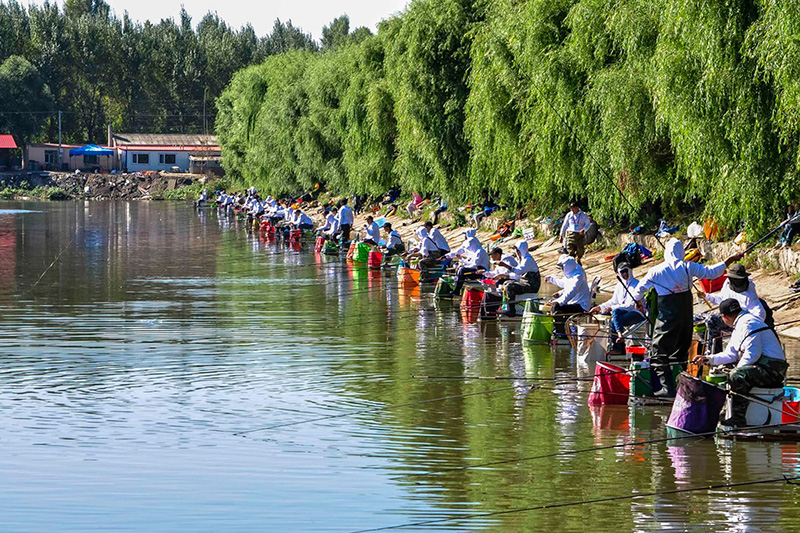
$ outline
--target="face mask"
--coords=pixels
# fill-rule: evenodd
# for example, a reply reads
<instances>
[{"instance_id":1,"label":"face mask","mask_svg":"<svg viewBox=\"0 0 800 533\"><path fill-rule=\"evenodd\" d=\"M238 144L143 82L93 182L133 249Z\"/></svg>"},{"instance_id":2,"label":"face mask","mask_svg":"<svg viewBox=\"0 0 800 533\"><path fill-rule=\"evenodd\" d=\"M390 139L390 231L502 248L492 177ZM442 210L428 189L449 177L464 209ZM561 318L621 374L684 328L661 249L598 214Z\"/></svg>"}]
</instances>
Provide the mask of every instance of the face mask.
<instances>
[{"instance_id":1,"label":"face mask","mask_svg":"<svg viewBox=\"0 0 800 533\"><path fill-rule=\"evenodd\" d=\"M730 278L730 284L731 288L734 292L741 293L745 292L749 287L749 279L736 279Z\"/></svg>"}]
</instances>

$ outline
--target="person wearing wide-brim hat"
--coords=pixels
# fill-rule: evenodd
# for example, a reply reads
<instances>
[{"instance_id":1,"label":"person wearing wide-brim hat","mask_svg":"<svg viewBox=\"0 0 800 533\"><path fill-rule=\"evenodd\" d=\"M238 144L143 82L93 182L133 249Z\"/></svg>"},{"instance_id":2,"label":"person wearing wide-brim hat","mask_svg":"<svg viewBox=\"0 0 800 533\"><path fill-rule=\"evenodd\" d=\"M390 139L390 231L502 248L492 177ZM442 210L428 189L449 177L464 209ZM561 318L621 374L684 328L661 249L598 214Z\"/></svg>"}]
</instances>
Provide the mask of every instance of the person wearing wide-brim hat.
<instances>
[{"instance_id":1,"label":"person wearing wide-brim hat","mask_svg":"<svg viewBox=\"0 0 800 533\"><path fill-rule=\"evenodd\" d=\"M724 300L731 298L737 300L742 308L749 313L754 315L763 320L767 320L767 304L758 295L755 284L750 278L751 275L740 262L730 265L727 271L727 278L719 292L704 295L706 300L712 305L718 305ZM722 334L732 331L724 322L718 313L714 313L707 316L706 322L709 336L712 340L712 349L719 352L722 348Z\"/></svg>"},{"instance_id":2,"label":"person wearing wide-brim hat","mask_svg":"<svg viewBox=\"0 0 800 533\"><path fill-rule=\"evenodd\" d=\"M736 263L729 266L727 272L727 279L718 293L704 295L711 305L719 305L723 300L731 298L736 299L744 310L761 318L762 320L766 318L766 311L760 298L757 293L755 284L750 278L751 274L746 269L745 265L740 263Z\"/></svg>"},{"instance_id":3,"label":"person wearing wide-brim hat","mask_svg":"<svg viewBox=\"0 0 800 533\"><path fill-rule=\"evenodd\" d=\"M770 388L778 388L783 387L788 366L778 334L761 319L744 310L736 299L730 298L723 301L719 307L720 314L727 325L734 329L730 340L724 351L706 357L699 355L693 358L695 363L701 362L712 365L736 364L736 368L730 373L727 379L728 387L732 394L731 401L731 411L728 418L719 424L724 427L740 427L747 424L746 417L748 402L746 396L753 387Z\"/></svg>"}]
</instances>

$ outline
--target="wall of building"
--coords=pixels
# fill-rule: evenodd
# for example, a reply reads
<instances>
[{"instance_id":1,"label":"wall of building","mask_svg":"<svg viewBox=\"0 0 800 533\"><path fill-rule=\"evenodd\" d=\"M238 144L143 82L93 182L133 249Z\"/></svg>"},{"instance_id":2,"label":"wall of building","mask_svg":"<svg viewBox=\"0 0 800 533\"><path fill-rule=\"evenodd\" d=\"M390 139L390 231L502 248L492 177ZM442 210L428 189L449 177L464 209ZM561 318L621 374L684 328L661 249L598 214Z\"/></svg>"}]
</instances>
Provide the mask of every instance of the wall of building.
<instances>
[{"instance_id":1,"label":"wall of building","mask_svg":"<svg viewBox=\"0 0 800 533\"><path fill-rule=\"evenodd\" d=\"M98 167L103 171L108 171L115 168L115 157L101 156L97 157L97 163L87 162L83 156L69 156L69 150L79 147L74 145L62 145L61 149L62 155L61 161L63 165L61 169L57 168L57 165L48 163L46 157L47 152L54 152L57 156L58 150L58 145L40 144L33 144L26 147L25 165L27 169L33 170L33 165L42 170L66 170L73 171L77 169L85 169Z\"/></svg>"},{"instance_id":2,"label":"wall of building","mask_svg":"<svg viewBox=\"0 0 800 533\"><path fill-rule=\"evenodd\" d=\"M129 172L160 171L169 171L174 167L180 168L181 172L188 172L189 168L189 161L190 153L185 151L153 151L131 150L121 150L121 160L125 169ZM134 162L134 154L146 154L149 159L147 164L139 163ZM160 163L160 155L175 155L175 163Z\"/></svg>"}]
</instances>

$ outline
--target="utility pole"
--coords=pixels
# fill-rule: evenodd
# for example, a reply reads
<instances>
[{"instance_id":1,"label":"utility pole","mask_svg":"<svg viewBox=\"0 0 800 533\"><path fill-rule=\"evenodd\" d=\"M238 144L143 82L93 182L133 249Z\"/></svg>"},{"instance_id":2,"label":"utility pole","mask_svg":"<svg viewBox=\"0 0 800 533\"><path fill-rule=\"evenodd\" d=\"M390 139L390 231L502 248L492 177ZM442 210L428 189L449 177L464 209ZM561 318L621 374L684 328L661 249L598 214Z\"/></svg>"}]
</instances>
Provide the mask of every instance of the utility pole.
<instances>
[{"instance_id":1,"label":"utility pole","mask_svg":"<svg viewBox=\"0 0 800 533\"><path fill-rule=\"evenodd\" d=\"M207 85L204 89L203 102L203 120L204 134L207 134L208 132L207 124L206 119L206 109L207 89Z\"/></svg>"},{"instance_id":2,"label":"utility pole","mask_svg":"<svg viewBox=\"0 0 800 533\"><path fill-rule=\"evenodd\" d=\"M62 112L60 109L58 112L58 135L59 147L57 160L58 162L58 166L57 171L61 171L62 165Z\"/></svg>"}]
</instances>

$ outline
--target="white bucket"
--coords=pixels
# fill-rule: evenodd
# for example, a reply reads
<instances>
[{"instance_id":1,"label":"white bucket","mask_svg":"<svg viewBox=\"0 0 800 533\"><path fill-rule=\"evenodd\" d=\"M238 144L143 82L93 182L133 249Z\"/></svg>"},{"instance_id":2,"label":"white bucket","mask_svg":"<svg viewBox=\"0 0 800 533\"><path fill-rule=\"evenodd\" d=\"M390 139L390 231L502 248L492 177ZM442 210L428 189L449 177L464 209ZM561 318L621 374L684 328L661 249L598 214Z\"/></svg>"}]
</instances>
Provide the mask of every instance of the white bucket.
<instances>
[{"instance_id":1,"label":"white bucket","mask_svg":"<svg viewBox=\"0 0 800 533\"><path fill-rule=\"evenodd\" d=\"M753 387L748 395L763 400L760 402L750 401L746 413L746 423L750 426L761 426L780 425L782 422L782 415L784 396L784 388L773 388L769 389ZM731 416L732 412L732 395L729 395L725 407L725 414L723 418L727 418Z\"/></svg>"}]
</instances>

